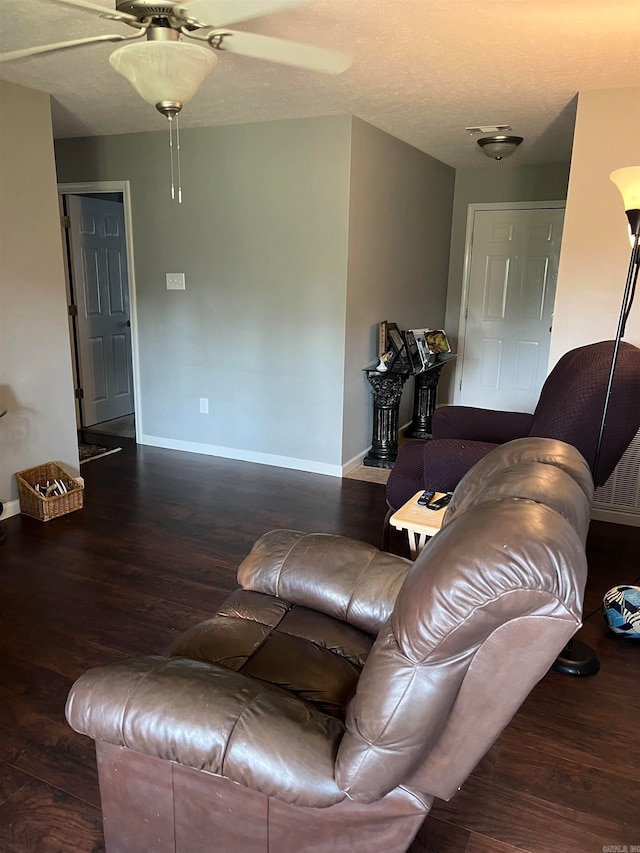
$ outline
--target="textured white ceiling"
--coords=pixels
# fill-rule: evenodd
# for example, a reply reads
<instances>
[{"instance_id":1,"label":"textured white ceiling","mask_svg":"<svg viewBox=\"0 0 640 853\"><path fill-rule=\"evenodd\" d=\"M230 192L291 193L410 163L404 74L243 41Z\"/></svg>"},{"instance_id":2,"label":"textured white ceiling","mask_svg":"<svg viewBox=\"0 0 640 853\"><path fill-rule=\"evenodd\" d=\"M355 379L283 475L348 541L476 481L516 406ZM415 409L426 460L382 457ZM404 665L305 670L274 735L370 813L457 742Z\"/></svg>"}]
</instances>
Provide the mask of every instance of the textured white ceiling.
<instances>
[{"instance_id":1,"label":"textured white ceiling","mask_svg":"<svg viewBox=\"0 0 640 853\"><path fill-rule=\"evenodd\" d=\"M510 162L522 164L569 161L577 92L584 90L640 86L640 0L311 0L308 4L240 24L236 28L303 41L353 54L353 66L337 78L229 54L219 54L219 64L181 115L181 128L346 113L351 113L456 168L478 165L497 166L485 157L464 127L478 125L508 124L526 140ZM165 130L166 120L140 99L127 82L112 70L107 60L114 44L98 44L60 53L33 57L0 65L0 78L52 94L55 134L59 137ZM112 32L131 33L128 27L49 0L1 0L0 51ZM114 0L92 0L113 9Z\"/></svg>"}]
</instances>

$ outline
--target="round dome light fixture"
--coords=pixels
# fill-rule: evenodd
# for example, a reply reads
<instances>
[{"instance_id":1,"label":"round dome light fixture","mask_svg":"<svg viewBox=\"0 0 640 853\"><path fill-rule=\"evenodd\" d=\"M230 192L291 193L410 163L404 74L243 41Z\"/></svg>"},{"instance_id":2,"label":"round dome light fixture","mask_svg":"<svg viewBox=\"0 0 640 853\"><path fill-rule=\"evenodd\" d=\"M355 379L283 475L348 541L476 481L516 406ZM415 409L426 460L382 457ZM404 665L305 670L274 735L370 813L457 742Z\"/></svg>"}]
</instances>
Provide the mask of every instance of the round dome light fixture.
<instances>
[{"instance_id":1,"label":"round dome light fixture","mask_svg":"<svg viewBox=\"0 0 640 853\"><path fill-rule=\"evenodd\" d=\"M512 155L516 149L523 141L523 137L506 135L495 135L481 138L476 141L486 156L499 161Z\"/></svg>"}]
</instances>

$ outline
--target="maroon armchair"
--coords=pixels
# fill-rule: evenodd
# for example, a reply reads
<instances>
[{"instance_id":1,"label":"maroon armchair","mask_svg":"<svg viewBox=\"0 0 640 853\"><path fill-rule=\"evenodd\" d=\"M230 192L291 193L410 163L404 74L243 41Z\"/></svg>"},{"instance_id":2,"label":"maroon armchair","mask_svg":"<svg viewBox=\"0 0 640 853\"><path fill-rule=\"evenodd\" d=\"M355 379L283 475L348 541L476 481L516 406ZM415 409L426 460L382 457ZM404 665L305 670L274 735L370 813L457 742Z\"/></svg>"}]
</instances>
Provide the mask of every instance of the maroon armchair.
<instances>
[{"instance_id":1,"label":"maroon armchair","mask_svg":"<svg viewBox=\"0 0 640 853\"><path fill-rule=\"evenodd\" d=\"M596 487L605 483L640 427L640 349L621 341L597 473L593 467L614 342L602 341L571 350L560 359L545 381L534 413L507 412L460 406L445 406L436 410L432 423L433 441L411 440L402 445L387 483L386 499L392 510L398 509L421 488L451 493L466 473L482 458L497 446L513 439L530 436L558 439L576 447L591 467Z\"/></svg>"}]
</instances>

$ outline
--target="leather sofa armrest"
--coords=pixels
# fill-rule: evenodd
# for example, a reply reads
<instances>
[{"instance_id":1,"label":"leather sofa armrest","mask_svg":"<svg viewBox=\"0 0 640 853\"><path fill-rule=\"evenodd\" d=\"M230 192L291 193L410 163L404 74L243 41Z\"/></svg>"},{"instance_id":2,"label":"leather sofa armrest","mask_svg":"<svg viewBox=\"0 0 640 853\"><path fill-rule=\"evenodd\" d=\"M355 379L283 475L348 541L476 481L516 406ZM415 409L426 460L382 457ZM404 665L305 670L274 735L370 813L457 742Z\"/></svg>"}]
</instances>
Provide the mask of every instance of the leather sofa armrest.
<instances>
[{"instance_id":1,"label":"leather sofa armrest","mask_svg":"<svg viewBox=\"0 0 640 853\"><path fill-rule=\"evenodd\" d=\"M434 439L458 439L501 444L514 439L529 436L534 416L527 413L494 410L454 405L438 407L432 418L432 434Z\"/></svg>"},{"instance_id":2,"label":"leather sofa armrest","mask_svg":"<svg viewBox=\"0 0 640 853\"><path fill-rule=\"evenodd\" d=\"M66 717L73 730L98 740L228 778L245 786L286 802L315 807L326 807L342 800L345 796L334 781L335 756L344 731L343 723L284 690L217 665L181 658L147 656L89 670L74 683L67 700Z\"/></svg>"},{"instance_id":3,"label":"leather sofa armrest","mask_svg":"<svg viewBox=\"0 0 640 853\"><path fill-rule=\"evenodd\" d=\"M244 588L283 598L296 604L314 609L341 620L369 633L376 635L391 613L399 590L412 564L409 560L380 550L367 543L332 534L310 534L289 530L275 530L261 537L238 569L238 581Z\"/></svg>"}]
</instances>

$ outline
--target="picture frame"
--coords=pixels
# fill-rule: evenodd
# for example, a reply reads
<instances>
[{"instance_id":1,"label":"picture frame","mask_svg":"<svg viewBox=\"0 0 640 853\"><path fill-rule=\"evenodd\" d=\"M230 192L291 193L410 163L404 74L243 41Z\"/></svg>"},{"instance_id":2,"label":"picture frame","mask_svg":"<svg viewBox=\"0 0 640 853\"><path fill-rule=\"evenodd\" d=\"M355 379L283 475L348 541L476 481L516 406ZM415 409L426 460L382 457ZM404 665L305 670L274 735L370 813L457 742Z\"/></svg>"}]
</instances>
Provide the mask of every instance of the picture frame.
<instances>
[{"instance_id":1,"label":"picture frame","mask_svg":"<svg viewBox=\"0 0 640 853\"><path fill-rule=\"evenodd\" d=\"M410 329L402 333L405 341L406 351L410 364L414 372L418 373L422 372L425 366L414 335Z\"/></svg>"},{"instance_id":2,"label":"picture frame","mask_svg":"<svg viewBox=\"0 0 640 853\"><path fill-rule=\"evenodd\" d=\"M387 322L388 321L384 320L379 323L378 330L378 350L377 352L378 358L382 358L388 351L387 340Z\"/></svg>"},{"instance_id":3,"label":"picture frame","mask_svg":"<svg viewBox=\"0 0 640 853\"><path fill-rule=\"evenodd\" d=\"M390 367L391 370L394 365L398 364L405 369L410 369L411 365L407 353L405 340L402 333L395 322L387 322L387 345L388 349L393 355Z\"/></svg>"},{"instance_id":4,"label":"picture frame","mask_svg":"<svg viewBox=\"0 0 640 853\"><path fill-rule=\"evenodd\" d=\"M440 329L432 329L428 330L425 330L425 337L430 352L435 354L450 353L451 349L448 339L444 330Z\"/></svg>"},{"instance_id":5,"label":"picture frame","mask_svg":"<svg viewBox=\"0 0 640 853\"><path fill-rule=\"evenodd\" d=\"M424 369L434 363L434 355L430 352L425 335L424 330L413 329L411 331L414 337L418 351L420 355L422 363Z\"/></svg>"},{"instance_id":6,"label":"picture frame","mask_svg":"<svg viewBox=\"0 0 640 853\"><path fill-rule=\"evenodd\" d=\"M400 354L405 346L405 342L396 323L387 323L387 340L390 345L390 347L396 354Z\"/></svg>"}]
</instances>

